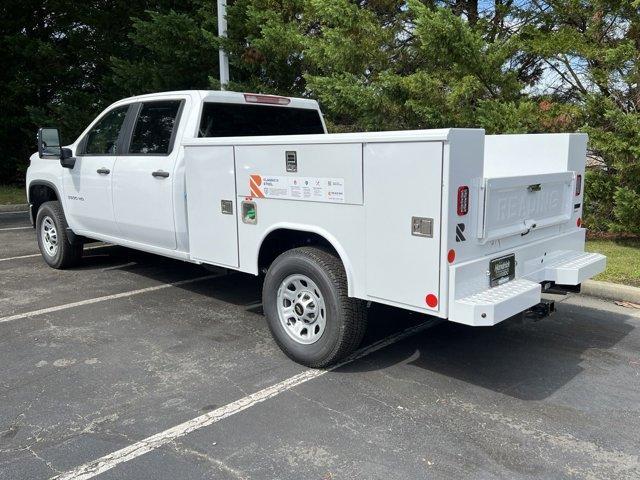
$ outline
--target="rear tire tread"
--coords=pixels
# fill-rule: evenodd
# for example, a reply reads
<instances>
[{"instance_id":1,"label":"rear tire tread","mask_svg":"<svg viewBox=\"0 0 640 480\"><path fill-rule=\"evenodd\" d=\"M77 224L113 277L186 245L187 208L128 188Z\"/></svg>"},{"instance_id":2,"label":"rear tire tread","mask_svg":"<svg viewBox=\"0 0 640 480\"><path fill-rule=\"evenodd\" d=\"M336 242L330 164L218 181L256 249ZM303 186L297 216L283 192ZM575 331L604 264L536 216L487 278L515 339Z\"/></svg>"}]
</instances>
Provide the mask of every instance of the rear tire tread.
<instances>
[{"instance_id":1,"label":"rear tire tread","mask_svg":"<svg viewBox=\"0 0 640 480\"><path fill-rule=\"evenodd\" d=\"M322 247L301 247L286 251L277 258L272 265L297 257L306 257L327 274L336 296L339 314L342 318L340 325L341 329L336 343L332 350L322 358L312 361L293 355L275 333L270 321L269 326L276 342L281 349L288 357L297 362L313 368L323 368L339 362L353 352L361 343L367 327L366 303L361 300L349 297L347 277L343 264L337 256ZM266 294L263 290L263 304L267 301ZM273 322L280 322L277 318Z\"/></svg>"}]
</instances>

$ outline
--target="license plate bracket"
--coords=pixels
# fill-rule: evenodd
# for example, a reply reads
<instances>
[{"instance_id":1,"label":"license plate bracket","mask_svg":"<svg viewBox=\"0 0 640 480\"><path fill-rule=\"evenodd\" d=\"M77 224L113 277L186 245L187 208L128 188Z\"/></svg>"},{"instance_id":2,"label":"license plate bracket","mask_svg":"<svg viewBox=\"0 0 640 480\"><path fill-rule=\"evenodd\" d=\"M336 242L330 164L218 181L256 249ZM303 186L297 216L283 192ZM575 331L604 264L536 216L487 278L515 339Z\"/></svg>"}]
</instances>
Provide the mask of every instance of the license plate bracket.
<instances>
[{"instance_id":1,"label":"license plate bracket","mask_svg":"<svg viewBox=\"0 0 640 480\"><path fill-rule=\"evenodd\" d=\"M515 254L511 254L490 260L489 278L490 282L490 287L494 287L507 282L515 278Z\"/></svg>"}]
</instances>

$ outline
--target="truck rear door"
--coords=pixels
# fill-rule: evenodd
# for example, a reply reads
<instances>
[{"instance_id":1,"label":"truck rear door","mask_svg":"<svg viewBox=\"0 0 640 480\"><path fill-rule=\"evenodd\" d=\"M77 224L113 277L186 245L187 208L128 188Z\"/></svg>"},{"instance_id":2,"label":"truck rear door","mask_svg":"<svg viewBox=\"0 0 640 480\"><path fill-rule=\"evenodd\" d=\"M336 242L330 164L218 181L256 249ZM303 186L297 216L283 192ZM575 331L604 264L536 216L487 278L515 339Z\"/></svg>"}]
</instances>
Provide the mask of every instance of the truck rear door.
<instances>
[{"instance_id":1,"label":"truck rear door","mask_svg":"<svg viewBox=\"0 0 640 480\"><path fill-rule=\"evenodd\" d=\"M482 243L516 235L525 236L533 230L563 223L570 220L573 212L573 193L575 189L574 172L561 172L547 174L507 177L485 178L481 189L482 215L478 223L479 227L478 236Z\"/></svg>"},{"instance_id":2,"label":"truck rear door","mask_svg":"<svg viewBox=\"0 0 640 480\"><path fill-rule=\"evenodd\" d=\"M113 208L120 235L123 239L166 249L176 249L176 229L174 221L173 194L174 168L179 151L175 145L180 116L185 100L181 99L155 99L134 105L136 110L125 141L125 150L116 157L113 176Z\"/></svg>"}]
</instances>

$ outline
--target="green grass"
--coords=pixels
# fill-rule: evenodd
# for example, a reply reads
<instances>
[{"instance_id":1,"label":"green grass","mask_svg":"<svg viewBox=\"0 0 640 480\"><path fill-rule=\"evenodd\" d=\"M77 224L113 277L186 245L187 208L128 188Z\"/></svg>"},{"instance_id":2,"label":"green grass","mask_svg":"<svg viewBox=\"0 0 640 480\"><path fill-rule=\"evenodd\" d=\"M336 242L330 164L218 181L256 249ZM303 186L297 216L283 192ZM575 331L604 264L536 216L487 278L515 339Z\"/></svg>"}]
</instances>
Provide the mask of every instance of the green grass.
<instances>
[{"instance_id":1,"label":"green grass","mask_svg":"<svg viewBox=\"0 0 640 480\"><path fill-rule=\"evenodd\" d=\"M25 188L24 186L4 185L0 185L0 205L17 204L24 204L28 201L26 199Z\"/></svg>"},{"instance_id":2,"label":"green grass","mask_svg":"<svg viewBox=\"0 0 640 480\"><path fill-rule=\"evenodd\" d=\"M607 256L607 266L606 271L595 277L595 280L599 280L623 284L640 287L640 238L631 238L627 239L607 240L587 240L586 247L586 251L601 253Z\"/></svg>"}]
</instances>

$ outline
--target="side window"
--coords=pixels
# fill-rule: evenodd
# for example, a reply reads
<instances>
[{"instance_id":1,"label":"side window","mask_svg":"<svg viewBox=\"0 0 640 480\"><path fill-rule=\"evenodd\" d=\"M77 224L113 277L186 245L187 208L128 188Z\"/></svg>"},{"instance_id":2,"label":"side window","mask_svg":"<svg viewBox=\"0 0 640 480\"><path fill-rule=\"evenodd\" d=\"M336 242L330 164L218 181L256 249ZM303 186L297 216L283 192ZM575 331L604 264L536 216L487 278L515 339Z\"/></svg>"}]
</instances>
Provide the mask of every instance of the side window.
<instances>
[{"instance_id":1,"label":"side window","mask_svg":"<svg viewBox=\"0 0 640 480\"><path fill-rule=\"evenodd\" d=\"M88 133L85 138L84 154L116 154L116 148L119 134L129 107L130 106L123 106L114 109L105 114L91 129Z\"/></svg>"},{"instance_id":2,"label":"side window","mask_svg":"<svg viewBox=\"0 0 640 480\"><path fill-rule=\"evenodd\" d=\"M171 100L169 101L155 101L142 104L139 114L134 127L129 149L129 154L168 154L172 146L173 135L181 100Z\"/></svg>"}]
</instances>

